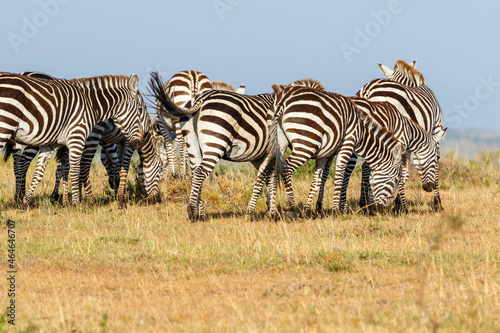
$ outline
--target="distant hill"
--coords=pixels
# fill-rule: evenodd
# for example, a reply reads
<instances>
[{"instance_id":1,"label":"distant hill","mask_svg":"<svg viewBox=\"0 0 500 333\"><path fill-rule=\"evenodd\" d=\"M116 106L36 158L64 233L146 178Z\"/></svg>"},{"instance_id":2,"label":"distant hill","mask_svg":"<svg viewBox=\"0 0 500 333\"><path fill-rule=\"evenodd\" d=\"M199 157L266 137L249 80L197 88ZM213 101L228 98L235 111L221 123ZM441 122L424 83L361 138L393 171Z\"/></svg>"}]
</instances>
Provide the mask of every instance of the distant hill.
<instances>
[{"instance_id":1,"label":"distant hill","mask_svg":"<svg viewBox=\"0 0 500 333\"><path fill-rule=\"evenodd\" d=\"M449 129L441 144L442 155L446 154L446 152L453 150L457 152L461 155L465 155L471 158L478 157L476 156L483 152L496 152L500 151L500 130L499 132L484 130L457 130Z\"/></svg>"}]
</instances>

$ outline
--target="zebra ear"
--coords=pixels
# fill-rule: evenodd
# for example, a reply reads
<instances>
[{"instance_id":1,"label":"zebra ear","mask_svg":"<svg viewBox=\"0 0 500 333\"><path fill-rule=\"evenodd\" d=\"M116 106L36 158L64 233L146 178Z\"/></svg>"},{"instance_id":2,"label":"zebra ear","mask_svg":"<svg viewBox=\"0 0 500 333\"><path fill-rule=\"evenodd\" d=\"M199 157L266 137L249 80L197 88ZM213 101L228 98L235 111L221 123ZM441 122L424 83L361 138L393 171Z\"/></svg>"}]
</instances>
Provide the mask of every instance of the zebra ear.
<instances>
[{"instance_id":1,"label":"zebra ear","mask_svg":"<svg viewBox=\"0 0 500 333\"><path fill-rule=\"evenodd\" d=\"M274 91L275 95L277 95L284 89L284 85L281 85L273 84L272 87Z\"/></svg>"},{"instance_id":2,"label":"zebra ear","mask_svg":"<svg viewBox=\"0 0 500 333\"><path fill-rule=\"evenodd\" d=\"M390 78L394 73L394 71L389 68L388 67L377 62L378 66L380 70L386 77Z\"/></svg>"},{"instance_id":3,"label":"zebra ear","mask_svg":"<svg viewBox=\"0 0 500 333\"><path fill-rule=\"evenodd\" d=\"M245 84L241 84L239 88L235 91L237 92L235 93L244 94L246 89Z\"/></svg>"},{"instance_id":4,"label":"zebra ear","mask_svg":"<svg viewBox=\"0 0 500 333\"><path fill-rule=\"evenodd\" d=\"M416 59L409 65L411 66L415 69L416 69L417 61L417 59Z\"/></svg>"},{"instance_id":5,"label":"zebra ear","mask_svg":"<svg viewBox=\"0 0 500 333\"><path fill-rule=\"evenodd\" d=\"M129 79L129 88L135 95L138 91L139 85L139 79L137 75L136 74L132 74Z\"/></svg>"},{"instance_id":6,"label":"zebra ear","mask_svg":"<svg viewBox=\"0 0 500 333\"><path fill-rule=\"evenodd\" d=\"M443 130L444 129L441 129L437 132L433 134L433 138L435 142L439 142L445 135L447 131L448 127Z\"/></svg>"},{"instance_id":7,"label":"zebra ear","mask_svg":"<svg viewBox=\"0 0 500 333\"><path fill-rule=\"evenodd\" d=\"M160 154L161 150L163 147L165 143L164 137L160 135L156 135L156 140L155 149L158 154Z\"/></svg>"},{"instance_id":8,"label":"zebra ear","mask_svg":"<svg viewBox=\"0 0 500 333\"><path fill-rule=\"evenodd\" d=\"M393 147L392 152L392 154L395 162L398 163L400 163L401 162L403 158L403 153L404 155L405 151L403 144L400 142L399 142Z\"/></svg>"}]
</instances>

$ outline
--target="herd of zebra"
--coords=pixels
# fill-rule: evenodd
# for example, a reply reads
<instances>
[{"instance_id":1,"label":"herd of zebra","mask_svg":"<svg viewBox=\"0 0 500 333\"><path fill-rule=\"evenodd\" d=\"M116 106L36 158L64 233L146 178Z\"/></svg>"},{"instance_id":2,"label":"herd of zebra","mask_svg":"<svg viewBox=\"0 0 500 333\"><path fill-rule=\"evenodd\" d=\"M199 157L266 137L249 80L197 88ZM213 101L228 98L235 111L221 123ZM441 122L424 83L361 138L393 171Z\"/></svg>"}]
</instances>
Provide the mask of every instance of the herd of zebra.
<instances>
[{"instance_id":1,"label":"herd of zebra","mask_svg":"<svg viewBox=\"0 0 500 333\"><path fill-rule=\"evenodd\" d=\"M139 155L139 181L143 183L149 199L154 202L159 199L158 185L164 173L185 177L191 169L191 189L188 207L189 220L194 221L207 217L201 198L202 184L221 159L237 162L249 162L259 170L246 213L254 215L257 200L265 184L267 188L267 203L271 216L277 217L276 196L278 181L284 180L288 208L293 212L296 207L291 181L293 172L311 158L316 160L315 172L304 210L310 209L313 197L319 191L316 210L322 213L324 188L332 161L336 156L334 182L333 214L347 211L346 194L349 179L359 157L363 157L360 206L367 209L377 205L388 207L395 203L396 209L407 211L404 186L409 176L408 165L412 152L414 165L421 177L423 190L434 193L434 203L437 210L442 209L438 183L439 141L445 134L441 109L433 93L426 85L422 74L416 70L416 61L410 64L398 59L393 70L378 64L387 79L376 79L365 85L352 98L326 91L321 83L313 79L299 80L287 85L273 85L273 94L246 95L244 84L236 90L225 82L210 81L206 75L195 71L177 72L165 85L157 72L151 73L150 90L155 98L156 119L152 122L140 91L137 76L105 76L70 80L58 79L42 73L30 72L18 74L0 73L0 150L5 148L4 158L13 155L16 180L16 199L28 204L52 154L57 149L56 185L51 198L57 201L59 182L63 182L62 203L68 203L68 176L70 181L72 203L78 204L82 189L88 198L93 198L89 177L90 166L99 144L101 148L101 159L108 173L110 186L117 191L117 201L121 207L126 206L125 185L131 158L135 149ZM38 153L37 167L29 190L25 193L27 170L31 161ZM179 171L173 137L180 147L181 167ZM285 161L284 154L288 148L292 151Z\"/></svg>"}]
</instances>

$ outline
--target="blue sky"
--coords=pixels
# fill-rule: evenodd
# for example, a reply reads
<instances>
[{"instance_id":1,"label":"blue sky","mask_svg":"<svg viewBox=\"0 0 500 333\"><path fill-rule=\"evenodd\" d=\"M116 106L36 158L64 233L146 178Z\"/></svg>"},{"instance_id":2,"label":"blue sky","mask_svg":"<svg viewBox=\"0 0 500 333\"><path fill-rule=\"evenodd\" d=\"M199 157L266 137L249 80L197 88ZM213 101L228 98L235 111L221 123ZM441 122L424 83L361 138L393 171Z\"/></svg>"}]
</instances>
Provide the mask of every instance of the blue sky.
<instances>
[{"instance_id":1,"label":"blue sky","mask_svg":"<svg viewBox=\"0 0 500 333\"><path fill-rule=\"evenodd\" d=\"M418 59L418 68L424 75L427 85L434 91L443 109L445 126L457 129L487 129L500 131L500 19L500 1L413 1L409 0L365 1L288 0L272 1L254 0L112 1L40 0L36 1L3 1L0 22L1 72L41 71L62 78L87 77L106 74L138 74L144 91L150 70L159 70L165 80L179 70L192 69L205 73L210 79L226 81L236 86L245 82L249 94L270 92L272 83L284 84L298 79L310 77L320 80L329 91L351 96L372 79L382 77L376 65L377 61L391 68L397 59L412 61Z\"/></svg>"}]
</instances>

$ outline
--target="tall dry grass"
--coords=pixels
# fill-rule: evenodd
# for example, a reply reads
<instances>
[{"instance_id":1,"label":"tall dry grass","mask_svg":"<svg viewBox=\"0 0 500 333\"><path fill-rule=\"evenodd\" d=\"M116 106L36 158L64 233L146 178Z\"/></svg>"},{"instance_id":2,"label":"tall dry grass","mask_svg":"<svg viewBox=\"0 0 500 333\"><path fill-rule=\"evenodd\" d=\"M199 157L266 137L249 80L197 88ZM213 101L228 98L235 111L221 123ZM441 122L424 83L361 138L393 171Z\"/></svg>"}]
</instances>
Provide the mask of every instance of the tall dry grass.
<instances>
[{"instance_id":1,"label":"tall dry grass","mask_svg":"<svg viewBox=\"0 0 500 333\"><path fill-rule=\"evenodd\" d=\"M163 203L148 206L136 201L132 175L128 194L132 199L127 210L120 210L109 191L103 168L96 165L91 172L97 201L74 207L53 206L48 199L53 181L54 164L50 164L46 175L30 208L24 210L13 202L14 185L11 162L0 165L0 220L16 220L17 288L17 320L15 329L7 324L3 315L0 327L3 331L39 332L67 332L257 331L392 332L465 331L488 332L499 331L498 310L500 306L500 235L500 172L494 155L475 161L464 161L455 154L442 158L441 187L444 213L433 213L431 204L432 195L422 191L417 175L412 173L407 192L411 213L402 216L382 215L367 217L356 213L359 190L359 170L354 173L348 193L349 204L353 213L333 218L301 218L291 223L266 219L264 198L258 202L259 219L250 221L244 214L255 173L249 166L223 165L205 184L203 195L209 217L208 222L187 223L186 205L190 187L186 181L169 179L161 185ZM293 178L298 201L305 201L311 177L307 166ZM7 304L6 283L1 283L0 304ZM4 235L3 258L7 256L6 227L2 222L1 231ZM326 203L331 204L331 180L327 184ZM281 193L278 202L285 202Z\"/></svg>"}]
</instances>

